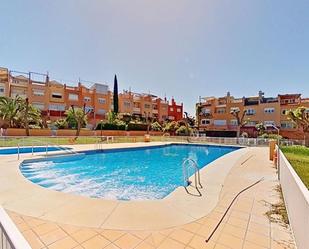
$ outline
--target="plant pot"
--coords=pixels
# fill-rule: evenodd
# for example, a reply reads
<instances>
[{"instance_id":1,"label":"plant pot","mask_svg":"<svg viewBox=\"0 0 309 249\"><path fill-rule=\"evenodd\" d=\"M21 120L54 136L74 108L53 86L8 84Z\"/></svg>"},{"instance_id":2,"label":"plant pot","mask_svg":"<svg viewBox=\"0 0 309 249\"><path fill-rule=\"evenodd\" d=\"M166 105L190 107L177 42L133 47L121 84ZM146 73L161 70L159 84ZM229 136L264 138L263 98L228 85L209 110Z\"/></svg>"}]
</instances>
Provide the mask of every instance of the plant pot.
<instances>
[{"instance_id":1,"label":"plant pot","mask_svg":"<svg viewBox=\"0 0 309 249\"><path fill-rule=\"evenodd\" d=\"M145 134L144 138L144 142L150 142L150 135L149 134Z\"/></svg>"}]
</instances>

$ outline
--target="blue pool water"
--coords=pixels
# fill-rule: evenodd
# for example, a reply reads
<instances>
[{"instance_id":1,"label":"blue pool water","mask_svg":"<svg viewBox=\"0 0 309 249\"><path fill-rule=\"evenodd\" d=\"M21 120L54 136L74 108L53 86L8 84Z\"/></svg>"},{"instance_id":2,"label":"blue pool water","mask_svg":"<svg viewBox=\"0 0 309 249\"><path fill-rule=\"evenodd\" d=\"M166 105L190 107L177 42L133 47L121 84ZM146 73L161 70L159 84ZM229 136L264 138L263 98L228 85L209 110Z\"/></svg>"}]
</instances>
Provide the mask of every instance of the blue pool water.
<instances>
[{"instance_id":1,"label":"blue pool water","mask_svg":"<svg viewBox=\"0 0 309 249\"><path fill-rule=\"evenodd\" d=\"M0 149L0 155L17 154L18 152L18 148L14 147L12 148ZM19 149L19 153L32 153L32 147L22 147ZM46 152L46 147L33 147L33 152L36 153L42 152ZM54 147L51 146L47 148L49 152L50 151L55 151L62 150L62 148ZM65 148L68 149L70 148Z\"/></svg>"},{"instance_id":2,"label":"blue pool water","mask_svg":"<svg viewBox=\"0 0 309 249\"><path fill-rule=\"evenodd\" d=\"M83 153L85 154L37 160L35 161L25 161L21 166L21 171L24 176L34 183L44 187L59 191L92 197L109 199L130 200L160 199L166 196L179 186L183 186L183 180L182 163L184 159L189 158L196 160L200 168L201 168L223 155L224 155L239 148L228 147L197 145L174 145L124 149L106 150L102 152L90 151Z\"/></svg>"}]
</instances>

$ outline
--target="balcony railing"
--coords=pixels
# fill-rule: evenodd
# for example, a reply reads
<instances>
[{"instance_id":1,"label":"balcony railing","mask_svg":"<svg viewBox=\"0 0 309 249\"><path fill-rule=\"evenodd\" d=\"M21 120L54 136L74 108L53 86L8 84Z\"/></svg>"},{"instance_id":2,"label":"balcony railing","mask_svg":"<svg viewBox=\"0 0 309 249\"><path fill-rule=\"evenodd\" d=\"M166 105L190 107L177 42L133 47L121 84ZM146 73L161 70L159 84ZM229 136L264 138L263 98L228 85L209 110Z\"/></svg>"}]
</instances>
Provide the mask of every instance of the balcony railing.
<instances>
[{"instance_id":1,"label":"balcony railing","mask_svg":"<svg viewBox=\"0 0 309 249\"><path fill-rule=\"evenodd\" d=\"M134 107L133 109L133 113L140 113L141 111L141 109L137 107Z\"/></svg>"}]
</instances>

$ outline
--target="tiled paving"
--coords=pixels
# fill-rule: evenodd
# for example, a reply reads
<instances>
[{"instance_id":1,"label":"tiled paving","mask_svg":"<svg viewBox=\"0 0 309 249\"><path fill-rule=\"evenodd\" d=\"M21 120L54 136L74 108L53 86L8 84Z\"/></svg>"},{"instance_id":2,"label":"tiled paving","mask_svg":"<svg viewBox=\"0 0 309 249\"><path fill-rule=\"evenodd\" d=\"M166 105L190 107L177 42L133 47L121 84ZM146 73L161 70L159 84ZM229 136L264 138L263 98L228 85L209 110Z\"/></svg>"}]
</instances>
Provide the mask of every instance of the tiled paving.
<instances>
[{"instance_id":1,"label":"tiled paving","mask_svg":"<svg viewBox=\"0 0 309 249\"><path fill-rule=\"evenodd\" d=\"M161 249L270 249L295 248L293 238L289 228L276 223L271 223L264 213L270 209L269 203L278 202L279 196L275 189L278 182L276 178L276 170L268 159L267 148L255 148L246 157L254 156L244 163L239 162L229 173L220 196L220 201L212 212L208 215L191 223L180 226L158 231L130 231L95 229L55 223L40 219L9 212L12 219L33 248L66 249L150 249L156 248ZM204 241L211 233L235 195L242 189L263 177L264 180L239 196L208 243Z\"/></svg>"}]
</instances>

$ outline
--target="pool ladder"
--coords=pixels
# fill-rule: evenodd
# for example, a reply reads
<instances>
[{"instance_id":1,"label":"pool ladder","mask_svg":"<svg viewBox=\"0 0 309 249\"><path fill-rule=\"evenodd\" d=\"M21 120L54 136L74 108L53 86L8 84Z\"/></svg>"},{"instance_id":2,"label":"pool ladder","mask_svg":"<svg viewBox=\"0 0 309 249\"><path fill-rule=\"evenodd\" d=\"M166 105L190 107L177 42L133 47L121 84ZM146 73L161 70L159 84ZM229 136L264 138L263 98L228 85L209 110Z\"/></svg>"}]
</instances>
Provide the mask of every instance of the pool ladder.
<instances>
[{"instance_id":1,"label":"pool ladder","mask_svg":"<svg viewBox=\"0 0 309 249\"><path fill-rule=\"evenodd\" d=\"M198 196L202 196L201 191L200 193L200 188L204 188L203 187L200 180L200 172L196 161L190 158L188 158L183 161L182 166L183 173L184 187L187 193L190 194L192 194L188 191L187 187L191 185L192 187L192 183L189 178L189 174L188 171L191 166L194 170L194 178L195 182L194 186L198 193Z\"/></svg>"}]
</instances>

